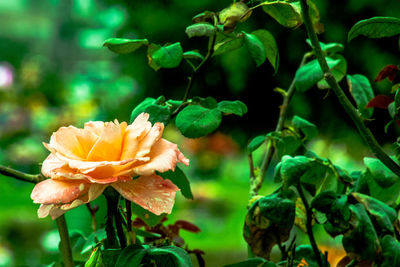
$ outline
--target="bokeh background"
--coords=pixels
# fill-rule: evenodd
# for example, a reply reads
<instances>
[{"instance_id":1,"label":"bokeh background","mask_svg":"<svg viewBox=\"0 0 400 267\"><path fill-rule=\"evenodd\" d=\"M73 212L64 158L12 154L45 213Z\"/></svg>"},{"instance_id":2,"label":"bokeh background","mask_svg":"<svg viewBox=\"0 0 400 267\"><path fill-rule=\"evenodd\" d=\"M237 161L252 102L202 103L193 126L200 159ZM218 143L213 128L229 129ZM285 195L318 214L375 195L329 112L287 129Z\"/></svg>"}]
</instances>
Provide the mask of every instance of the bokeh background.
<instances>
[{"instance_id":1,"label":"bokeh background","mask_svg":"<svg viewBox=\"0 0 400 267\"><path fill-rule=\"evenodd\" d=\"M81 127L88 120L113 120L128 121L131 110L147 96L182 99L190 69L184 62L176 69L155 71L148 66L145 48L128 55L117 55L102 47L103 40L111 37L146 38L151 42L162 44L180 41L185 50L199 49L205 54L207 41L202 39L188 39L184 32L194 15L206 10L217 11L229 5L232 1L198 0L194 1L160 0L135 1L131 0L0 0L0 164L31 173L38 173L42 162L48 153L42 145L59 126L73 125ZM168 222L183 219L193 222L201 228L201 233L182 233L190 249L203 249L209 266L219 266L244 259L247 254L241 231L248 197L248 168L245 150L249 138L274 130L282 97L272 90L277 87L287 88L304 53L310 49L306 43L304 29L284 29L260 10L255 10L251 19L239 26L244 30L267 29L273 33L279 46L280 66L276 75L267 62L258 69L243 49L213 58L200 74L192 90L192 96L212 96L219 100L241 100L248 105L249 111L244 117L225 117L219 131L208 137L191 140L182 137L172 124L165 130L165 138L177 143L191 160L191 166L184 169L191 181L195 199L191 201L178 196L176 205ZM45 266L58 259L57 249L58 235L52 219L38 219L36 213L38 205L33 204L29 196L34 185L0 176L0 266ZM358 20L376 16L399 16L400 2L396 0L386 1L355 0L347 1L328 1L316 0L325 29L320 41L341 43L345 45L344 55L348 61L348 74L364 74L372 81L381 68L389 64L399 64L399 40L395 38L371 40L360 36L349 44L346 40L348 30ZM362 170L362 157L370 155L331 91L314 89L304 94L296 94L290 108L290 116L296 114L313 122L320 128L319 138L307 145L321 156L330 157L335 164L351 170ZM399 130L393 127L385 134L383 128L389 118L385 111L377 111L370 125L379 140L389 150ZM66 216L71 231L88 236L91 232L89 214L85 206L68 212ZM376 94L390 92L391 84L386 81L372 84ZM104 200L102 196L95 202L101 206L97 216L99 224L104 222ZM334 247L340 241L318 235L324 246ZM273 192L274 186L268 178L261 193ZM255 156L258 161L264 147Z\"/></svg>"}]
</instances>

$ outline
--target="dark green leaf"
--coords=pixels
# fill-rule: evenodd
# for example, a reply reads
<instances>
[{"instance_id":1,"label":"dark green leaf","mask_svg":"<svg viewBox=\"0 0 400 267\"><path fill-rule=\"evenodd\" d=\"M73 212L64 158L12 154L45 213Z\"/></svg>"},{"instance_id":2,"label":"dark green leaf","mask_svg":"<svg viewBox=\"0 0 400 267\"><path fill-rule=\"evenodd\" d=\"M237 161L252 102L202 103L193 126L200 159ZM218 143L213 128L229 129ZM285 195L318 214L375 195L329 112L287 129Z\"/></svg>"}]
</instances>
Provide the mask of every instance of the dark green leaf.
<instances>
[{"instance_id":1,"label":"dark green leaf","mask_svg":"<svg viewBox=\"0 0 400 267\"><path fill-rule=\"evenodd\" d=\"M192 263L189 255L184 249L174 246L163 246L165 247L153 248L148 249L147 254L151 258L156 262L156 266L161 267L192 267Z\"/></svg>"},{"instance_id":2,"label":"dark green leaf","mask_svg":"<svg viewBox=\"0 0 400 267\"><path fill-rule=\"evenodd\" d=\"M296 247L294 257L295 260L300 262L304 259L307 263L307 265L305 266L316 267L318 266L318 262L315 254L313 250L311 245L300 245ZM320 257L323 258L323 256L320 251Z\"/></svg>"},{"instance_id":3,"label":"dark green leaf","mask_svg":"<svg viewBox=\"0 0 400 267\"><path fill-rule=\"evenodd\" d=\"M103 259L104 267L115 267L115 263L116 263L119 256L121 252L121 249L106 249L102 251L102 255Z\"/></svg>"},{"instance_id":4,"label":"dark green leaf","mask_svg":"<svg viewBox=\"0 0 400 267\"><path fill-rule=\"evenodd\" d=\"M179 42L173 44L162 46L151 44L148 50L148 55L149 65L155 70L162 68L173 68L177 67L180 63L183 57L183 50Z\"/></svg>"},{"instance_id":5,"label":"dark green leaf","mask_svg":"<svg viewBox=\"0 0 400 267\"><path fill-rule=\"evenodd\" d=\"M245 37L244 40L245 40L245 44L252 58L256 63L257 66L259 66L265 62L266 58L266 51L264 45L258 37L252 34L250 34L243 32Z\"/></svg>"},{"instance_id":6,"label":"dark green leaf","mask_svg":"<svg viewBox=\"0 0 400 267\"><path fill-rule=\"evenodd\" d=\"M346 75L347 71L347 64L346 60L343 56L339 55L332 55L330 58L333 60L338 60L338 63L333 66L330 70L333 76L337 82L341 81ZM321 89L326 89L330 88L329 84L324 80L326 79L323 79L317 83L318 88ZM327 57L328 64L330 67L330 64Z\"/></svg>"},{"instance_id":7,"label":"dark green leaf","mask_svg":"<svg viewBox=\"0 0 400 267\"><path fill-rule=\"evenodd\" d=\"M194 199L193 198L192 192L190 187L190 183L184 172L178 167L176 167L174 172L172 170L162 173L156 173L165 179L169 179L170 180L180 189L183 196L190 199Z\"/></svg>"},{"instance_id":8,"label":"dark green leaf","mask_svg":"<svg viewBox=\"0 0 400 267\"><path fill-rule=\"evenodd\" d=\"M375 17L368 19L359 21L351 28L348 34L348 41L350 41L359 35L363 35L370 38L376 38L389 37L400 34L400 19L392 17Z\"/></svg>"},{"instance_id":9,"label":"dark green leaf","mask_svg":"<svg viewBox=\"0 0 400 267\"><path fill-rule=\"evenodd\" d=\"M137 234L135 235L149 238L154 238L158 239L162 237L163 236L157 233L149 232L136 228L133 228L133 231Z\"/></svg>"},{"instance_id":10,"label":"dark green leaf","mask_svg":"<svg viewBox=\"0 0 400 267\"><path fill-rule=\"evenodd\" d=\"M133 202L132 203L132 213L136 215L145 222L148 226L152 227L160 223L163 218L164 218L165 214L157 215L156 215L149 211L145 209Z\"/></svg>"},{"instance_id":11,"label":"dark green leaf","mask_svg":"<svg viewBox=\"0 0 400 267\"><path fill-rule=\"evenodd\" d=\"M265 49L267 59L271 64L276 72L277 72L279 64L279 56L278 47L274 37L269 31L262 29L259 30L253 31L251 34L257 37L262 43Z\"/></svg>"},{"instance_id":12,"label":"dark green leaf","mask_svg":"<svg viewBox=\"0 0 400 267\"><path fill-rule=\"evenodd\" d=\"M209 96L205 98L197 96L195 97L193 97L192 102L200 105L204 107L209 109L213 109L217 107L218 105L218 103L215 98Z\"/></svg>"},{"instance_id":13,"label":"dark green leaf","mask_svg":"<svg viewBox=\"0 0 400 267\"><path fill-rule=\"evenodd\" d=\"M258 258L250 258L244 261L236 263L226 265L223 267L276 267L276 264L272 262L266 260L262 258L256 257Z\"/></svg>"},{"instance_id":14,"label":"dark green leaf","mask_svg":"<svg viewBox=\"0 0 400 267\"><path fill-rule=\"evenodd\" d=\"M199 53L200 52L194 51L188 51L183 53L183 58L187 59L191 59L204 60L204 56Z\"/></svg>"},{"instance_id":15,"label":"dark green leaf","mask_svg":"<svg viewBox=\"0 0 400 267\"><path fill-rule=\"evenodd\" d=\"M285 155L294 155L299 148L301 147L302 143L302 141L296 136L291 135L287 135L285 136L281 136L281 137L277 139L277 143L276 144L278 156L280 158L284 156Z\"/></svg>"},{"instance_id":16,"label":"dark green leaf","mask_svg":"<svg viewBox=\"0 0 400 267\"><path fill-rule=\"evenodd\" d=\"M399 110L400 106L400 89L397 89L396 93L395 94L395 99L394 103L395 101L395 106L396 110Z\"/></svg>"},{"instance_id":17,"label":"dark green leaf","mask_svg":"<svg viewBox=\"0 0 400 267\"><path fill-rule=\"evenodd\" d=\"M365 171L362 176L365 181L365 183L367 183L368 188L367 192L362 192L366 194L368 193L373 197L383 202L388 205L392 206L396 203L400 193L400 180L396 181L395 183L388 187L383 187L379 184L378 184L376 179L375 176L373 176L369 170Z\"/></svg>"},{"instance_id":18,"label":"dark green leaf","mask_svg":"<svg viewBox=\"0 0 400 267\"><path fill-rule=\"evenodd\" d=\"M261 136L254 137L250 142L247 147L248 151L248 153L251 153L257 149L264 143L266 136L264 135L259 135Z\"/></svg>"},{"instance_id":19,"label":"dark green leaf","mask_svg":"<svg viewBox=\"0 0 400 267\"><path fill-rule=\"evenodd\" d=\"M374 99L374 93L368 78L364 76L359 74L353 75L347 75L347 81L349 88L349 90L357 104L358 109L364 118L370 118L374 110L370 108L366 108L366 106L373 97Z\"/></svg>"},{"instance_id":20,"label":"dark green leaf","mask_svg":"<svg viewBox=\"0 0 400 267\"><path fill-rule=\"evenodd\" d=\"M215 33L215 27L212 25L208 23L196 23L198 24L194 24L187 27L185 31L189 38L191 38L195 36L200 37L204 36L209 37L214 35Z\"/></svg>"},{"instance_id":21,"label":"dark green leaf","mask_svg":"<svg viewBox=\"0 0 400 267\"><path fill-rule=\"evenodd\" d=\"M391 235L385 235L381 240L382 251L383 261L380 265L380 267L389 267L400 266L400 243Z\"/></svg>"},{"instance_id":22,"label":"dark green leaf","mask_svg":"<svg viewBox=\"0 0 400 267\"><path fill-rule=\"evenodd\" d=\"M364 163L376 182L382 187L384 188L389 187L395 183L399 178L379 160L374 158L365 157L364 159Z\"/></svg>"},{"instance_id":23,"label":"dark green leaf","mask_svg":"<svg viewBox=\"0 0 400 267\"><path fill-rule=\"evenodd\" d=\"M326 55L331 55L336 53L341 52L344 50L344 46L342 44L338 43L328 43L326 44L322 42L319 42L321 47L322 51L326 53ZM310 39L306 39L307 44L309 44L311 48L312 46Z\"/></svg>"},{"instance_id":24,"label":"dark green leaf","mask_svg":"<svg viewBox=\"0 0 400 267\"><path fill-rule=\"evenodd\" d=\"M138 115L144 112L149 114L149 121L153 123L160 122L165 124L163 125L167 125L170 119L171 115L171 110L167 107L169 106L159 104L157 100L153 98L149 97L145 99L139 104L134 108L131 114L131 122L133 122Z\"/></svg>"},{"instance_id":25,"label":"dark green leaf","mask_svg":"<svg viewBox=\"0 0 400 267\"><path fill-rule=\"evenodd\" d=\"M293 127L294 127L297 129L301 130L306 137L307 139L311 139L317 136L318 132L318 130L316 126L312 123L300 117L295 115L292 120Z\"/></svg>"},{"instance_id":26,"label":"dark green leaf","mask_svg":"<svg viewBox=\"0 0 400 267\"><path fill-rule=\"evenodd\" d=\"M234 101L222 101L218 103L217 109L222 112L226 114L234 114L240 116L244 115L248 111L247 106L241 101L238 100Z\"/></svg>"},{"instance_id":27,"label":"dark green leaf","mask_svg":"<svg viewBox=\"0 0 400 267\"><path fill-rule=\"evenodd\" d=\"M281 175L284 185L285 189L286 188L292 185L296 185L300 181L300 177L310 168L310 161L307 157L303 156L298 156L294 157L288 156L283 156L283 157L281 161Z\"/></svg>"},{"instance_id":28,"label":"dark green leaf","mask_svg":"<svg viewBox=\"0 0 400 267\"><path fill-rule=\"evenodd\" d=\"M122 250L121 254L119 255L118 259L115 264L115 267L136 267L140 266L140 264L145 256L147 252L147 250L140 245L129 245L129 246Z\"/></svg>"},{"instance_id":29,"label":"dark green leaf","mask_svg":"<svg viewBox=\"0 0 400 267\"><path fill-rule=\"evenodd\" d=\"M147 39L129 39L115 38L111 38L106 40L103 44L103 46L107 47L112 51L120 54L124 54L133 52L139 48L144 45L148 45L149 43Z\"/></svg>"},{"instance_id":30,"label":"dark green leaf","mask_svg":"<svg viewBox=\"0 0 400 267\"><path fill-rule=\"evenodd\" d=\"M242 47L244 43L244 35L242 34L231 37L227 37L223 35L219 34L217 35L218 37L216 43L214 46L214 51L213 56L219 55L238 49Z\"/></svg>"},{"instance_id":31,"label":"dark green leaf","mask_svg":"<svg viewBox=\"0 0 400 267\"><path fill-rule=\"evenodd\" d=\"M309 89L318 82L322 80L323 78L323 73L321 69L317 60L318 59L314 59L309 62L297 70L295 77L295 84L298 91L303 92L307 91ZM333 68L341 62L341 60L339 59L335 59L327 57L326 59L329 67L332 69Z\"/></svg>"},{"instance_id":32,"label":"dark green leaf","mask_svg":"<svg viewBox=\"0 0 400 267\"><path fill-rule=\"evenodd\" d=\"M301 17L300 10L295 4L285 1L266 1L261 3L263 10L278 22L282 25L286 27L295 27L301 25L302 21Z\"/></svg>"},{"instance_id":33,"label":"dark green leaf","mask_svg":"<svg viewBox=\"0 0 400 267\"><path fill-rule=\"evenodd\" d=\"M201 106L195 105L191 105L186 107L177 115L176 120L176 125L183 135L189 138L195 138L207 135L217 129L221 122L221 112L217 109L211 109L205 108Z\"/></svg>"}]
</instances>

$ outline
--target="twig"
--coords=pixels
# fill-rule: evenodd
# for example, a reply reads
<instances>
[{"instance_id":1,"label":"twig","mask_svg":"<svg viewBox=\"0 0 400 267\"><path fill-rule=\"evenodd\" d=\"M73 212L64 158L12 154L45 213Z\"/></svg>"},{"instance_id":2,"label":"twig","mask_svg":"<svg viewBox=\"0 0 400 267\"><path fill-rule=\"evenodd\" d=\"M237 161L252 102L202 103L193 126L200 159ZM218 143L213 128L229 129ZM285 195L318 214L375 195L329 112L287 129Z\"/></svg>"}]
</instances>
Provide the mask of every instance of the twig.
<instances>
[{"instance_id":1,"label":"twig","mask_svg":"<svg viewBox=\"0 0 400 267\"><path fill-rule=\"evenodd\" d=\"M70 243L68 230L64 215L62 215L56 219L56 222L60 237L60 247L63 259L64 266L67 267L73 267L74 265Z\"/></svg>"},{"instance_id":2,"label":"twig","mask_svg":"<svg viewBox=\"0 0 400 267\"><path fill-rule=\"evenodd\" d=\"M35 184L45 179L43 175L41 174L34 174L36 175L29 174L13 169L12 168L0 165L0 174L17 179L23 181L33 183Z\"/></svg>"},{"instance_id":3,"label":"twig","mask_svg":"<svg viewBox=\"0 0 400 267\"><path fill-rule=\"evenodd\" d=\"M322 71L324 73L324 77L327 82L336 95L341 105L353 121L362 137L369 147L375 156L393 172L400 177L400 166L393 161L384 151L376 140L374 136L364 123L361 113L355 108L344 93L342 89L333 76L327 63L320 46L318 38L312 24L309 13L309 9L306 0L300 0L302 17L305 25L308 36L311 41L313 50L316 56Z\"/></svg>"}]
</instances>

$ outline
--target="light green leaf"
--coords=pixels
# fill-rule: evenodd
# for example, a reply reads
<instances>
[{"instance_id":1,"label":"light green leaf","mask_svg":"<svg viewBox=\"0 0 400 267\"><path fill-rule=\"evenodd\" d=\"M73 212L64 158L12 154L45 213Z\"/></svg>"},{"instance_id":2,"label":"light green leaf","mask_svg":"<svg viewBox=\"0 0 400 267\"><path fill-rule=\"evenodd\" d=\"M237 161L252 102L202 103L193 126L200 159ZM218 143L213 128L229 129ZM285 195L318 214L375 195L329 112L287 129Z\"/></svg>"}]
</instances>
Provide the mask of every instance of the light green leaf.
<instances>
[{"instance_id":1,"label":"light green leaf","mask_svg":"<svg viewBox=\"0 0 400 267\"><path fill-rule=\"evenodd\" d=\"M339 62L334 66L330 69L333 76L337 82L341 81L345 76L347 72L347 64L346 60L343 56L339 55L333 55L329 58L332 60L339 60ZM317 85L319 89L326 89L330 88L329 84L325 81L325 79L320 80ZM329 66L329 62L327 57L328 64Z\"/></svg>"},{"instance_id":2,"label":"light green leaf","mask_svg":"<svg viewBox=\"0 0 400 267\"><path fill-rule=\"evenodd\" d=\"M209 134L219 127L221 120L221 112L217 109L210 109L197 105L191 105L186 107L177 115L176 120L176 125L183 135L189 138L197 138Z\"/></svg>"},{"instance_id":3,"label":"light green leaf","mask_svg":"<svg viewBox=\"0 0 400 267\"><path fill-rule=\"evenodd\" d=\"M85 264L84 267L102 267L104 266L103 262L102 255L100 247L96 247L92 252Z\"/></svg>"},{"instance_id":4,"label":"light green leaf","mask_svg":"<svg viewBox=\"0 0 400 267\"><path fill-rule=\"evenodd\" d=\"M227 37L220 34L216 35L218 36L216 43L214 46L214 52L213 54L214 56L223 54L238 49L242 47L244 43L244 34L240 34L232 37L233 36Z\"/></svg>"},{"instance_id":5,"label":"light green leaf","mask_svg":"<svg viewBox=\"0 0 400 267\"><path fill-rule=\"evenodd\" d=\"M265 48L263 44L257 36L243 32L245 37L244 40L245 40L245 44L252 58L256 63L257 66L259 66L265 62L266 58L266 52Z\"/></svg>"},{"instance_id":6,"label":"light green leaf","mask_svg":"<svg viewBox=\"0 0 400 267\"><path fill-rule=\"evenodd\" d=\"M347 75L347 81L349 88L349 90L353 97L356 102L357 106L361 113L364 118L370 118L374 110L366 107L366 106L373 97L374 99L374 93L368 78L364 76L359 74L354 75Z\"/></svg>"},{"instance_id":7,"label":"light green leaf","mask_svg":"<svg viewBox=\"0 0 400 267\"><path fill-rule=\"evenodd\" d=\"M207 37L213 36L215 33L215 26L212 25L208 23L196 23L198 24L194 24L187 27L185 31L189 38L191 38L195 36L200 37L206 36Z\"/></svg>"},{"instance_id":8,"label":"light green leaf","mask_svg":"<svg viewBox=\"0 0 400 267\"><path fill-rule=\"evenodd\" d=\"M251 34L257 37L262 43L265 49L267 59L273 67L276 73L278 69L279 63L279 56L278 47L274 37L269 31L262 29L259 30L253 31Z\"/></svg>"},{"instance_id":9,"label":"light green leaf","mask_svg":"<svg viewBox=\"0 0 400 267\"><path fill-rule=\"evenodd\" d=\"M312 123L298 116L294 116L292 120L292 123L295 128L301 130L306 137L307 139L311 139L318 135L318 130L316 126Z\"/></svg>"},{"instance_id":10,"label":"light green leaf","mask_svg":"<svg viewBox=\"0 0 400 267\"><path fill-rule=\"evenodd\" d=\"M277 21L277 22L286 27L295 27L301 25L302 21L299 7L292 3L285 1L266 1L260 4L262 7L264 12L268 14Z\"/></svg>"},{"instance_id":11,"label":"light green leaf","mask_svg":"<svg viewBox=\"0 0 400 267\"><path fill-rule=\"evenodd\" d=\"M238 100L234 101L222 101L218 103L217 109L222 112L226 114L234 114L240 116L244 115L248 111L247 106L241 101Z\"/></svg>"},{"instance_id":12,"label":"light green leaf","mask_svg":"<svg viewBox=\"0 0 400 267\"><path fill-rule=\"evenodd\" d=\"M148 50L148 55L149 65L155 70L162 68L173 68L177 67L180 63L183 57L183 50L179 42L173 44L162 46L151 44Z\"/></svg>"},{"instance_id":13,"label":"light green leaf","mask_svg":"<svg viewBox=\"0 0 400 267\"><path fill-rule=\"evenodd\" d=\"M191 59L204 60L204 56L199 53L200 52L194 51L188 51L183 53L183 58L186 59Z\"/></svg>"},{"instance_id":14,"label":"light green leaf","mask_svg":"<svg viewBox=\"0 0 400 267\"><path fill-rule=\"evenodd\" d=\"M149 43L147 39L131 39L115 38L111 38L104 41L103 45L112 51L121 54L125 54L133 52L139 48L144 45L148 45Z\"/></svg>"},{"instance_id":15,"label":"light green leaf","mask_svg":"<svg viewBox=\"0 0 400 267\"><path fill-rule=\"evenodd\" d=\"M256 150L265 142L266 136L264 135L259 135L261 136L254 137L249 143L247 147L248 153L251 153Z\"/></svg>"},{"instance_id":16,"label":"light green leaf","mask_svg":"<svg viewBox=\"0 0 400 267\"><path fill-rule=\"evenodd\" d=\"M348 40L349 42L356 37L360 35L363 35L370 38L376 38L389 37L400 34L400 19L392 17L374 17L368 19L357 22L350 30L348 34Z\"/></svg>"},{"instance_id":17,"label":"light green leaf","mask_svg":"<svg viewBox=\"0 0 400 267\"><path fill-rule=\"evenodd\" d=\"M375 158L364 157L364 163L376 182L378 183L380 187L384 188L392 186L399 179L397 175L395 174L388 168L379 160Z\"/></svg>"},{"instance_id":18,"label":"light green leaf","mask_svg":"<svg viewBox=\"0 0 400 267\"><path fill-rule=\"evenodd\" d=\"M193 199L193 195L190 187L190 183L187 177L183 171L178 167L176 167L174 172L171 170L166 172L160 173L157 172L158 175L165 179L169 179L172 182L180 189L183 196L189 199Z\"/></svg>"}]
</instances>

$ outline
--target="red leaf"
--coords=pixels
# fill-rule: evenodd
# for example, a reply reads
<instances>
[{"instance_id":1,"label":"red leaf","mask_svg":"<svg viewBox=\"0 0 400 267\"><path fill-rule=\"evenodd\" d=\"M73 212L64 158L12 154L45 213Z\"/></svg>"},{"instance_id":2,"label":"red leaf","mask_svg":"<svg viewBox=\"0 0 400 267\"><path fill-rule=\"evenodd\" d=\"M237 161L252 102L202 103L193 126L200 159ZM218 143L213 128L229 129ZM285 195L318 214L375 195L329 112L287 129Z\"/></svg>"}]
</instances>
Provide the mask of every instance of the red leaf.
<instances>
[{"instance_id":1,"label":"red leaf","mask_svg":"<svg viewBox=\"0 0 400 267\"><path fill-rule=\"evenodd\" d=\"M393 65L387 65L381 70L377 76L374 81L377 82L384 80L386 78L388 78L389 81L393 82L397 75L400 75L400 71L397 66Z\"/></svg>"},{"instance_id":2,"label":"red leaf","mask_svg":"<svg viewBox=\"0 0 400 267\"><path fill-rule=\"evenodd\" d=\"M178 228L179 229L183 229L187 231L194 232L192 233L197 233L201 231L197 226L189 222L183 220L179 220L175 222L173 226Z\"/></svg>"},{"instance_id":3,"label":"red leaf","mask_svg":"<svg viewBox=\"0 0 400 267\"><path fill-rule=\"evenodd\" d=\"M377 95L369 101L369 102L366 106L366 108L376 108L387 109L389 104L393 102L394 101L393 98L385 95Z\"/></svg>"}]
</instances>

